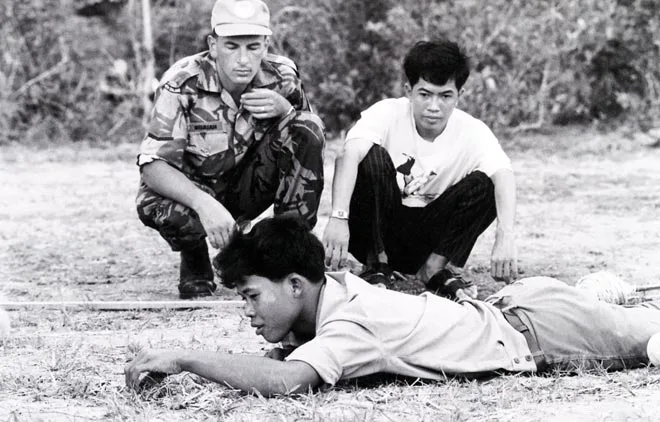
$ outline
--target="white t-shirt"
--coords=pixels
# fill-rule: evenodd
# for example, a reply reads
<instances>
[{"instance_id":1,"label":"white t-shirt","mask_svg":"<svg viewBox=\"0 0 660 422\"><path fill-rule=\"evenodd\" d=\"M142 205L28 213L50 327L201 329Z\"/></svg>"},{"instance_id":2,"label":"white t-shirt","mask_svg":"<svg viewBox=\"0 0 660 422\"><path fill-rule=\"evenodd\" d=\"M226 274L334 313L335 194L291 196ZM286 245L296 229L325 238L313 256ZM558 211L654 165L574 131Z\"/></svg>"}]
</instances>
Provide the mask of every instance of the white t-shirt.
<instances>
[{"instance_id":1,"label":"white t-shirt","mask_svg":"<svg viewBox=\"0 0 660 422\"><path fill-rule=\"evenodd\" d=\"M316 336L293 351L286 359L306 362L313 367L325 383L333 385L339 380L381 372L431 379L443 379L446 374L476 374L502 369L512 371L536 371L536 366L525 338L507 322L500 311L488 303L468 300L458 303L427 293L417 296L376 287L349 273L326 273L326 283L322 290L317 309Z\"/></svg>"},{"instance_id":2,"label":"white t-shirt","mask_svg":"<svg viewBox=\"0 0 660 422\"><path fill-rule=\"evenodd\" d=\"M454 109L443 132L431 142L424 140L417 132L414 121L411 103L407 97L382 100L362 112L360 119L346 135L345 146L355 139L365 139L383 147L388 151L397 170L397 181L403 196L403 204L412 207L424 207L470 173L476 171L481 171L490 177L500 169L511 169L511 163L491 130L481 121L458 109ZM406 187L415 179L425 180L421 189L410 195L406 193Z\"/></svg>"}]
</instances>

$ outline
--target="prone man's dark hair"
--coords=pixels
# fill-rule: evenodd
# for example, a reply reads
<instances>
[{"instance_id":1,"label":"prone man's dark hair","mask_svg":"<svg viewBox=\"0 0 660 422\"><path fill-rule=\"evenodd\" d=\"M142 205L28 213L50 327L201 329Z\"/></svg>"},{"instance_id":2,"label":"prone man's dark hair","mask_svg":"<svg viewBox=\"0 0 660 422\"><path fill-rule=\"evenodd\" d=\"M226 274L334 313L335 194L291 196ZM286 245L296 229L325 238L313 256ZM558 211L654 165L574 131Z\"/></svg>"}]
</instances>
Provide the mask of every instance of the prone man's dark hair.
<instances>
[{"instance_id":1,"label":"prone man's dark hair","mask_svg":"<svg viewBox=\"0 0 660 422\"><path fill-rule=\"evenodd\" d=\"M438 40L436 41L419 41L408 52L405 57L403 66L406 77L411 87L415 85L421 78L435 85L443 85L452 79L459 91L467 80L470 72L469 67L469 59L455 42L447 40Z\"/></svg>"},{"instance_id":2,"label":"prone man's dark hair","mask_svg":"<svg viewBox=\"0 0 660 422\"><path fill-rule=\"evenodd\" d=\"M281 281L289 274L296 273L303 276L313 283L323 281L325 272L324 259L325 254L323 246L319 239L312 233L306 221L300 217L292 215L281 215L259 221L249 233L236 232L225 247L213 260L213 264L221 279L223 285L229 288L233 288L244 282L246 277L254 275L263 277L275 282Z\"/></svg>"}]
</instances>

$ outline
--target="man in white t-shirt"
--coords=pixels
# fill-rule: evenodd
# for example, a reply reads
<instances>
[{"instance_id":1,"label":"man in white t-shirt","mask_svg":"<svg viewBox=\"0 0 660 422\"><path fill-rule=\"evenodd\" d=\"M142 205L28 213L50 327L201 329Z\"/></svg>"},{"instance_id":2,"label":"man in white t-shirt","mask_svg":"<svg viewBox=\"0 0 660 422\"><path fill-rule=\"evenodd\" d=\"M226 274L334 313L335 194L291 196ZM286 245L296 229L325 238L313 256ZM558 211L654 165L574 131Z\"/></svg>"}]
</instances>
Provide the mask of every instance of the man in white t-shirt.
<instances>
[{"instance_id":1,"label":"man in white t-shirt","mask_svg":"<svg viewBox=\"0 0 660 422\"><path fill-rule=\"evenodd\" d=\"M325 248L300 217L281 215L262 220L248 233L237 232L213 263L226 287L235 288L245 301L245 313L256 333L272 344L293 338L298 347L286 354L269 352L269 357L198 350L144 350L125 367L126 383L132 387L144 386L144 373L157 381L166 375L187 371L243 391L256 391L265 396L308 391L324 384L333 385L339 381L375 373L389 373L428 379L441 379L460 374L475 376L501 371L532 373L557 370L570 371L625 369L660 363L657 358L660 354L660 313L657 303L649 302L632 308L599 301L589 293L548 277L525 278L507 286L484 301L467 299L456 302L428 293L417 296L376 287L349 273L324 273Z\"/></svg>"},{"instance_id":2,"label":"man in white t-shirt","mask_svg":"<svg viewBox=\"0 0 660 422\"><path fill-rule=\"evenodd\" d=\"M492 132L483 122L456 108L469 74L468 59L454 42L453 41L419 42L406 55L403 66L407 79L405 86L406 97L382 100L363 112L360 119L347 134L343 152L337 159L332 191L332 213L323 237L327 263L333 271L344 266L349 252L368 267L361 277L372 283L387 282L394 270L417 275L431 291L454 299L463 292L474 298L477 290L450 269L463 267L479 235L497 218L497 227L491 260L491 275L496 279L509 281L517 276L517 262L514 238L515 180L510 161Z\"/></svg>"}]
</instances>

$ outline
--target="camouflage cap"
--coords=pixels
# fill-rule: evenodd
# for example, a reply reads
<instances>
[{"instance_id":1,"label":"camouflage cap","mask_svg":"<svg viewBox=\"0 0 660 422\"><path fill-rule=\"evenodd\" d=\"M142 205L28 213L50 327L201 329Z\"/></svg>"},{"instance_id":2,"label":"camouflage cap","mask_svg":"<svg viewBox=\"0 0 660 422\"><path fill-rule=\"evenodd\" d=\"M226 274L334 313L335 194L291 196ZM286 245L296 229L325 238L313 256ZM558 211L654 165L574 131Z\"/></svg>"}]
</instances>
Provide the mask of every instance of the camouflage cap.
<instances>
[{"instance_id":1,"label":"camouflage cap","mask_svg":"<svg viewBox=\"0 0 660 422\"><path fill-rule=\"evenodd\" d=\"M221 36L264 35L268 36L272 34L270 27L270 13L266 4L260 0L217 0L212 10L211 23L212 28L216 35Z\"/></svg>"}]
</instances>

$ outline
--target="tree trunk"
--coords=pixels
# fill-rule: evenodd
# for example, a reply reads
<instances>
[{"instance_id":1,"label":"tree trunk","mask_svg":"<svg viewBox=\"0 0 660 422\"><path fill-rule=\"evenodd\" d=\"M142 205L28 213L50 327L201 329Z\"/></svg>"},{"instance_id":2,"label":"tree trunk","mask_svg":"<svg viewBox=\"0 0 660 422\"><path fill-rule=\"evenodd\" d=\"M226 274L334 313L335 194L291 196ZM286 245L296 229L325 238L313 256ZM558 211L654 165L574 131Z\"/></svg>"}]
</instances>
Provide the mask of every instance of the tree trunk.
<instances>
[{"instance_id":1,"label":"tree trunk","mask_svg":"<svg viewBox=\"0 0 660 422\"><path fill-rule=\"evenodd\" d=\"M155 62L154 57L150 0L142 0L143 43L143 55L144 61L141 76L140 93L142 101L143 115L143 123L146 125L152 105L151 97L152 91L152 84L155 79Z\"/></svg>"}]
</instances>

